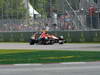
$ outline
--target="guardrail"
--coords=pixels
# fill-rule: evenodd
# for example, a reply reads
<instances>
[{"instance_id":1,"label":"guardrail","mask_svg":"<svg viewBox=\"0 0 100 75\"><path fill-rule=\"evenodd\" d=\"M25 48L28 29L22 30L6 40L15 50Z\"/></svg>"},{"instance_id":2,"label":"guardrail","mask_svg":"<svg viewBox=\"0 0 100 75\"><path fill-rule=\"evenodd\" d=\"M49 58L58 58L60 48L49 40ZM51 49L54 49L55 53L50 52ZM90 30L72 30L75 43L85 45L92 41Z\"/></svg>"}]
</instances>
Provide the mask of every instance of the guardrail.
<instances>
[{"instance_id":1,"label":"guardrail","mask_svg":"<svg viewBox=\"0 0 100 75\"><path fill-rule=\"evenodd\" d=\"M51 31L48 33L50 33L54 34L58 36L63 35L67 43L68 42L100 42L100 31ZM30 38L33 33L34 32L0 32L0 42L27 42L31 39Z\"/></svg>"}]
</instances>

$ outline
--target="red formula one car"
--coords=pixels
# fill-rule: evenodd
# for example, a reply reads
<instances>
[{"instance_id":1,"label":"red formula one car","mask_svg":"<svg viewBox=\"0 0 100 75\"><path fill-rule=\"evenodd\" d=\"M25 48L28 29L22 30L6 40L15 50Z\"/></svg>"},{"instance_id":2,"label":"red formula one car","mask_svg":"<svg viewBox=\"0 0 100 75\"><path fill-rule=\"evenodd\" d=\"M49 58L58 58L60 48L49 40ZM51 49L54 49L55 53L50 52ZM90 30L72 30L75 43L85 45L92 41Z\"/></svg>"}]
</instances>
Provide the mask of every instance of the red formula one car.
<instances>
[{"instance_id":1,"label":"red formula one car","mask_svg":"<svg viewBox=\"0 0 100 75\"><path fill-rule=\"evenodd\" d=\"M63 36L60 36L58 37L52 34L48 34L43 32L41 33L34 33L31 38L30 41L30 45L39 44L46 45L50 45L55 43L64 44L65 40L64 40Z\"/></svg>"}]
</instances>

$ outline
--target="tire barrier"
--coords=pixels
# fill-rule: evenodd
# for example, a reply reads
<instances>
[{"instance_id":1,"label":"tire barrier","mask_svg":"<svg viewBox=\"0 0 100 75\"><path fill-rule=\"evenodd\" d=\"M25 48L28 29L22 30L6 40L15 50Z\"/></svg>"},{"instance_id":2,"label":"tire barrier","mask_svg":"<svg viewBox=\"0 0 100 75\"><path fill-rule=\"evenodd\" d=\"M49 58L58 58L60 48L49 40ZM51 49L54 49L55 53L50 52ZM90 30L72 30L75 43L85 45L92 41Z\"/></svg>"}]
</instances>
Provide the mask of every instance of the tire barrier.
<instances>
[{"instance_id":1,"label":"tire barrier","mask_svg":"<svg viewBox=\"0 0 100 75\"><path fill-rule=\"evenodd\" d=\"M60 36L61 35L65 37L63 38L67 41L65 42L100 42L100 31L51 31L48 33L54 34ZM0 42L29 42L31 35L32 37L33 32L0 32Z\"/></svg>"}]
</instances>

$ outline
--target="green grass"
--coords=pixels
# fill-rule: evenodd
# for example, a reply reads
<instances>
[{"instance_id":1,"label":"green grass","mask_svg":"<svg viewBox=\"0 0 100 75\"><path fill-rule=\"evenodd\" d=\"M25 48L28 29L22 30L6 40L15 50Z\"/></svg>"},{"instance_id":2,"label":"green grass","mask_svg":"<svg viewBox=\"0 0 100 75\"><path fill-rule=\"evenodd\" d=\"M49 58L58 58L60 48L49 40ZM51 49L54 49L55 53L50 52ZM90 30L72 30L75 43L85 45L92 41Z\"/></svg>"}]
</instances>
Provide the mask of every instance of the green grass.
<instances>
[{"instance_id":1,"label":"green grass","mask_svg":"<svg viewBox=\"0 0 100 75\"><path fill-rule=\"evenodd\" d=\"M9 54L16 53L14 54L19 53L24 53L29 52L33 52L33 50L0 50L0 54Z\"/></svg>"},{"instance_id":2,"label":"green grass","mask_svg":"<svg viewBox=\"0 0 100 75\"><path fill-rule=\"evenodd\" d=\"M62 50L60 51L50 50L48 51L44 50L46 51L42 50L43 51L39 50L0 50L0 64L17 64L21 63L19 64L24 63L52 63L67 62L79 62L83 61L81 62L87 61L85 62L94 61L100 61L100 51L66 51Z\"/></svg>"}]
</instances>

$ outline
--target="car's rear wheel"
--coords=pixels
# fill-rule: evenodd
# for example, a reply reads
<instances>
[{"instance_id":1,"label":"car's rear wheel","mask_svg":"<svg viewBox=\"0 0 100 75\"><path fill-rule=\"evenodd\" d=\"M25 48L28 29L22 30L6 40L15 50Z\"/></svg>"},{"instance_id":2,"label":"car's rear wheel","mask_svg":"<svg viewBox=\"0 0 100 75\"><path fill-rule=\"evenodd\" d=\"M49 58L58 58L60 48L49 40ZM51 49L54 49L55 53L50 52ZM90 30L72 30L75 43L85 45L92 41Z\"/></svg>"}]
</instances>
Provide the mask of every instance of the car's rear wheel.
<instances>
[{"instance_id":1,"label":"car's rear wheel","mask_svg":"<svg viewBox=\"0 0 100 75\"><path fill-rule=\"evenodd\" d=\"M31 39L30 40L30 45L34 45L35 44L35 40Z\"/></svg>"}]
</instances>

